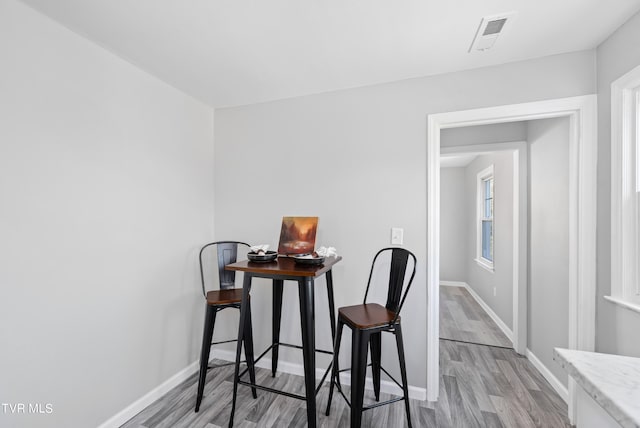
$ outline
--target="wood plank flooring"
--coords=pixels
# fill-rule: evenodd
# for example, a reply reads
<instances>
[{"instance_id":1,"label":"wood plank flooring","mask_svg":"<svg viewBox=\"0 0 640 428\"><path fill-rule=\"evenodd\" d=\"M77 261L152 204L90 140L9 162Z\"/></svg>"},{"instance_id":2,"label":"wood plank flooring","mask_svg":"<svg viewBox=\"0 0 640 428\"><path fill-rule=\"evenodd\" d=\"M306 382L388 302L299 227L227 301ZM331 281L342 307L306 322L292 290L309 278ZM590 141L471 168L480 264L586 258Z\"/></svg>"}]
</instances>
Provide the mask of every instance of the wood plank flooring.
<instances>
[{"instance_id":1,"label":"wood plank flooring","mask_svg":"<svg viewBox=\"0 0 640 428\"><path fill-rule=\"evenodd\" d=\"M446 286L440 286L440 338L445 339L503 347L512 348L512 343L464 287Z\"/></svg>"},{"instance_id":2,"label":"wood plank flooring","mask_svg":"<svg viewBox=\"0 0 640 428\"><path fill-rule=\"evenodd\" d=\"M510 349L440 340L440 399L436 402L410 400L413 425L419 427L568 427L567 406L530 362ZM163 427L192 428L212 428L227 427L231 404L233 365L209 371L200 413L194 413L197 379L195 374L127 422L123 428L159 428ZM254 400L248 387L240 386L234 426L242 428L255 427L306 427L306 409L303 401L265 392L258 390L258 398ZM339 394L334 395L330 417L324 415L329 390L327 382L317 396L317 413L318 427L349 427L349 409ZM362 427L386 428L407 426L403 401L364 412ZM303 393L303 381L301 377L283 373L272 378L269 370L257 368L257 379L259 383L297 393ZM365 401L373 402L373 391L366 391ZM388 394L381 394L381 400L389 398Z\"/></svg>"}]
</instances>

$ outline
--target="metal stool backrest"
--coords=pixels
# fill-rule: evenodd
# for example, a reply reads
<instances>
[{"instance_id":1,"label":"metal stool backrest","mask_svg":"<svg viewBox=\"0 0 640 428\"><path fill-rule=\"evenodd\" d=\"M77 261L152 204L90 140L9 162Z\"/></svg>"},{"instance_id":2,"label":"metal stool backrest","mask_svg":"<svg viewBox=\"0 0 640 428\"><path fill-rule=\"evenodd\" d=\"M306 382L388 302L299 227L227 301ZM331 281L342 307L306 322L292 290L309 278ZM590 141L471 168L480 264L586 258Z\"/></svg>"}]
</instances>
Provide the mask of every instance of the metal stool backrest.
<instances>
[{"instance_id":1,"label":"metal stool backrest","mask_svg":"<svg viewBox=\"0 0 640 428\"><path fill-rule=\"evenodd\" d=\"M250 247L250 245L246 243L238 241L217 241L205 245L200 251L199 257L201 278L202 290L206 298L206 292L203 263L203 255L206 248L215 247L217 254L217 266L220 289L224 290L225 289L236 288L235 281L235 271L225 270L224 266L237 262L238 248L240 246Z\"/></svg>"},{"instance_id":2,"label":"metal stool backrest","mask_svg":"<svg viewBox=\"0 0 640 428\"><path fill-rule=\"evenodd\" d=\"M364 299L364 303L366 303L374 271L379 255L384 254L391 253L391 259L389 275L389 281L387 293L387 299L385 307L396 314L392 323L395 324L414 278L416 270L416 258L414 254L406 249L400 248L388 247L380 250L375 256L372 263L370 274ZM410 277L403 292L406 277L408 272L410 272ZM413 261L412 266L408 266L410 257Z\"/></svg>"}]
</instances>

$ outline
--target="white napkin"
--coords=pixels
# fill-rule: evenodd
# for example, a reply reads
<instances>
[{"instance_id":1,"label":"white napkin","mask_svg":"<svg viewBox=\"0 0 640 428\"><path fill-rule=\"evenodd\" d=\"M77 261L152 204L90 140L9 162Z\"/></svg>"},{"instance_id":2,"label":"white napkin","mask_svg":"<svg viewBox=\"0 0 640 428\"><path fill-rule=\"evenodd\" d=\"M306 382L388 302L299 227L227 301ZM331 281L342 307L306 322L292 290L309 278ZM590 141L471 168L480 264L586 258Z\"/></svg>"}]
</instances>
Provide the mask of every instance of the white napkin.
<instances>
[{"instance_id":1,"label":"white napkin","mask_svg":"<svg viewBox=\"0 0 640 428\"><path fill-rule=\"evenodd\" d=\"M316 251L319 257L328 257L333 256L333 257L337 256L336 248L332 247L327 248L323 246L319 248Z\"/></svg>"},{"instance_id":2,"label":"white napkin","mask_svg":"<svg viewBox=\"0 0 640 428\"><path fill-rule=\"evenodd\" d=\"M300 259L314 259L314 258L313 254L307 254L303 255L295 256L295 258Z\"/></svg>"},{"instance_id":3,"label":"white napkin","mask_svg":"<svg viewBox=\"0 0 640 428\"><path fill-rule=\"evenodd\" d=\"M252 246L250 247L251 251L257 254L260 254L261 252L264 254L266 254L267 250L268 250L269 246L268 244L262 244L260 245Z\"/></svg>"}]
</instances>

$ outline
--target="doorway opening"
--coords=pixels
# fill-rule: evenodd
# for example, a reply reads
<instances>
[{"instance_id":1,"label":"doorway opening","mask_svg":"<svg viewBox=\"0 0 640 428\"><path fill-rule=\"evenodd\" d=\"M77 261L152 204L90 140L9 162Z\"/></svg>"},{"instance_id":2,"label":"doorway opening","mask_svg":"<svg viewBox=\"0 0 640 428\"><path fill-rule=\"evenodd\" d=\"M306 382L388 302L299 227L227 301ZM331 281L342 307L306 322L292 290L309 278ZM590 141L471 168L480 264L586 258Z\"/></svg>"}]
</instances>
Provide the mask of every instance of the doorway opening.
<instances>
[{"instance_id":1,"label":"doorway opening","mask_svg":"<svg viewBox=\"0 0 640 428\"><path fill-rule=\"evenodd\" d=\"M568 309L569 339L569 348L593 351L595 339L595 277L596 183L596 97L592 95L447 113L428 115L427 156L427 184L428 196L427 219L427 359L427 400L437 401L439 389L439 306L440 211L440 150L441 130L449 128L561 117L569 118L569 305ZM526 312L526 289L524 280L519 286L516 298L520 316ZM575 383L569 381L569 417L572 423L575 419ZM525 326L514 319L514 330L518 330L518 337L527 337L521 331Z\"/></svg>"},{"instance_id":2,"label":"doorway opening","mask_svg":"<svg viewBox=\"0 0 640 428\"><path fill-rule=\"evenodd\" d=\"M441 187L440 304L440 339L497 347L518 349L519 353L524 353L521 344L526 343L526 338L514 336L514 320L526 321L526 317L518 317L517 295L521 272L527 272L526 253L520 259L521 241L526 251L527 233L526 226L527 202L527 151L526 142L485 143L480 135L494 132L498 125L468 127L458 134L445 131L441 149ZM523 122L517 129L526 129ZM463 144L475 140L477 144ZM464 135L473 135L469 141ZM448 141L456 144L449 147Z\"/></svg>"}]
</instances>

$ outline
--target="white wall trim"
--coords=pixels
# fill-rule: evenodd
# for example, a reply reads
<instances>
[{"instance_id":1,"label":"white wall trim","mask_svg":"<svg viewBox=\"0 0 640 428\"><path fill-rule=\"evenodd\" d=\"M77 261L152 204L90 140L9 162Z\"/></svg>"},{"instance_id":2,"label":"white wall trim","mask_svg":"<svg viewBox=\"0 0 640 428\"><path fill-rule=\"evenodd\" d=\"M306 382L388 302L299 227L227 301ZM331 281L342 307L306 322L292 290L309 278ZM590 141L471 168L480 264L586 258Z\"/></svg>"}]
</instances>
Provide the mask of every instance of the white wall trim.
<instances>
[{"instance_id":1,"label":"white wall trim","mask_svg":"<svg viewBox=\"0 0 640 428\"><path fill-rule=\"evenodd\" d=\"M631 305L640 303L637 286L640 274L637 261L639 252L637 222L638 208L638 167L639 153L636 144L636 131L640 127L635 118L636 93L640 84L640 65L619 78L611 84L611 295L614 302L625 301Z\"/></svg>"},{"instance_id":2,"label":"white wall trim","mask_svg":"<svg viewBox=\"0 0 640 428\"><path fill-rule=\"evenodd\" d=\"M528 349L526 351L526 357L533 365L543 376L550 384L552 387L565 402L568 403L569 397L569 393L568 388L564 386L552 372Z\"/></svg>"},{"instance_id":3,"label":"white wall trim","mask_svg":"<svg viewBox=\"0 0 640 428\"><path fill-rule=\"evenodd\" d=\"M152 390L100 425L98 428L116 428L122 425L139 413L158 399L162 397L174 388L183 382L199 370L199 362L196 361L174 375Z\"/></svg>"},{"instance_id":4,"label":"white wall trim","mask_svg":"<svg viewBox=\"0 0 640 428\"><path fill-rule=\"evenodd\" d=\"M182 383L199 370L199 361L196 361L138 399L97 427L100 428L118 428L171 390ZM304 377L303 365L279 360L278 371ZM226 350L212 349L210 360L217 359L228 361L235 361L235 352ZM402 390L392 381L381 380L381 392L402 396ZM410 385L408 385L409 397L416 400L425 401L427 396L427 389ZM271 359L264 358L255 366L271 370ZM350 385L350 374L345 372L340 377L343 384ZM373 390L373 380L367 376L364 387L369 390ZM316 368L316 379L321 379L326 369ZM196 392L194 388L194 396Z\"/></svg>"},{"instance_id":5,"label":"white wall trim","mask_svg":"<svg viewBox=\"0 0 640 428\"><path fill-rule=\"evenodd\" d=\"M478 257L480 258L475 258L474 260L478 266L493 274L495 271L493 264L493 263L487 260L482 257ZM478 238L476 242L480 241L478 240Z\"/></svg>"},{"instance_id":6,"label":"white wall trim","mask_svg":"<svg viewBox=\"0 0 640 428\"><path fill-rule=\"evenodd\" d=\"M465 283L464 286L470 294L496 324L509 340L513 343L513 332L503 321L492 309L473 289L469 284Z\"/></svg>"},{"instance_id":7,"label":"white wall trim","mask_svg":"<svg viewBox=\"0 0 640 428\"><path fill-rule=\"evenodd\" d=\"M516 352L522 354L526 349L528 338L528 301L527 297L528 283L528 223L528 208L529 202L527 177L529 172L527 142L522 142L515 143L519 150L513 151L513 194L512 198L513 208L512 232L513 240L512 250L513 254L512 278L513 284L512 301L513 311L512 318L513 338L512 343Z\"/></svg>"},{"instance_id":8,"label":"white wall trim","mask_svg":"<svg viewBox=\"0 0 640 428\"><path fill-rule=\"evenodd\" d=\"M445 118L435 115L428 115L427 146L427 259L425 266L429 267L427 271L427 300L426 305L427 323L426 327L427 341L426 346L427 350L426 361L427 368L426 373L427 401L438 401L440 377L439 356L439 285L440 281L439 270L440 262L439 258L440 244L440 136Z\"/></svg>"},{"instance_id":9,"label":"white wall trim","mask_svg":"<svg viewBox=\"0 0 640 428\"><path fill-rule=\"evenodd\" d=\"M461 287L467 287L467 286L466 282L462 281L449 281L441 280L440 282L440 286L444 286Z\"/></svg>"},{"instance_id":10,"label":"white wall trim","mask_svg":"<svg viewBox=\"0 0 640 428\"><path fill-rule=\"evenodd\" d=\"M278 371L299 376L304 376L304 370L303 365L280 360L278 362ZM401 388L391 381L381 380L381 392L387 393L399 396L403 395ZM408 388L410 398L423 401L426 400L427 392L425 388L409 385ZM229 361L235 361L235 352L226 350L212 350L213 358ZM255 366L271 370L271 359L267 358L262 358ZM350 385L350 375L347 371L340 374L340 381L346 385ZM373 383L372 378L367 377L365 381L365 388L369 390L373 390ZM326 369L316 368L316 380L321 379ZM329 374L326 381L326 387L328 387L328 382Z\"/></svg>"},{"instance_id":11,"label":"white wall trim","mask_svg":"<svg viewBox=\"0 0 640 428\"><path fill-rule=\"evenodd\" d=\"M633 312L640 313L640 305L633 303L630 302L624 299L622 299L612 296L603 296L605 300L611 302L629 310Z\"/></svg>"},{"instance_id":12,"label":"white wall trim","mask_svg":"<svg viewBox=\"0 0 640 428\"><path fill-rule=\"evenodd\" d=\"M195 361L162 383L101 424L98 428L116 428L122 425L180 384L199 371L199 361ZM280 360L278 364L278 371L304 377L304 369L302 365ZM236 352L212 348L210 360L217 359L228 361L236 361ZM389 394L402 396L402 390L395 383L385 380L380 380L380 391ZM427 398L427 389L409 385L409 397L424 402ZM263 358L255 366L271 370L271 359ZM351 375L345 372L340 374L340 381L345 385L351 385ZM373 379L367 377L365 381L365 388L373 392ZM325 369L316 368L316 379L322 379ZM196 392L194 388L194 396Z\"/></svg>"},{"instance_id":13,"label":"white wall trim","mask_svg":"<svg viewBox=\"0 0 640 428\"><path fill-rule=\"evenodd\" d=\"M494 180L494 164L491 164L486 168L478 172L476 176L476 210L475 215L476 237L476 243L475 260L478 265L491 273L494 273L494 264L492 260L485 259L482 254L482 248L483 244L482 239L482 221L484 218L484 214L480 214L484 211L484 189L482 185L483 180L490 178L490 179ZM495 220L492 215L491 219L492 223L492 230L495 231Z\"/></svg>"},{"instance_id":14,"label":"white wall trim","mask_svg":"<svg viewBox=\"0 0 640 428\"><path fill-rule=\"evenodd\" d=\"M569 241L570 245L569 282L569 349L593 351L595 343L595 313L596 223L597 119L597 95L586 95L567 98L428 115L427 122L427 240L427 295L427 396L430 401L437 400L439 392L439 300L440 192L440 134L442 129L486 124L561 117L569 117L570 123L570 220ZM575 423L575 384L569 381L569 418L571 423ZM520 301L527 296L519 296Z\"/></svg>"}]
</instances>

